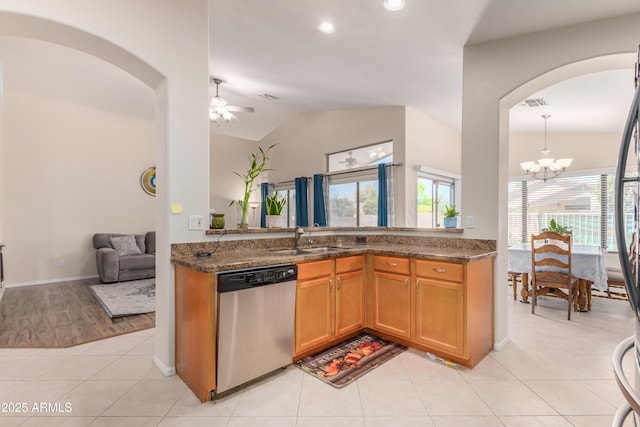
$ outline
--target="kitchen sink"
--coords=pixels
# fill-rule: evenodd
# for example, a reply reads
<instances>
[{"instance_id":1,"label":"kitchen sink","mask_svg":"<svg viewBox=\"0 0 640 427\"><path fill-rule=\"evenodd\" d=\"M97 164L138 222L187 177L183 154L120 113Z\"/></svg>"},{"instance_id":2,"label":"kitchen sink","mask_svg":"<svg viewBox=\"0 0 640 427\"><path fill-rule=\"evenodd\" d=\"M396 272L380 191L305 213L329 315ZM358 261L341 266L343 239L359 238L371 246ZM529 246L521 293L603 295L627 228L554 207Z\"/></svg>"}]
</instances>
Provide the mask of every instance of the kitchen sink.
<instances>
[{"instance_id":1,"label":"kitchen sink","mask_svg":"<svg viewBox=\"0 0 640 427\"><path fill-rule=\"evenodd\" d=\"M283 249L272 251L273 254L285 256L289 256L309 254L315 254L330 253L337 252L341 250L341 248L333 247L318 247L308 248L304 248L292 249Z\"/></svg>"},{"instance_id":2,"label":"kitchen sink","mask_svg":"<svg viewBox=\"0 0 640 427\"><path fill-rule=\"evenodd\" d=\"M283 250L278 250L272 251L273 254L287 256L298 255L307 253L306 251L299 249L281 249Z\"/></svg>"},{"instance_id":3,"label":"kitchen sink","mask_svg":"<svg viewBox=\"0 0 640 427\"><path fill-rule=\"evenodd\" d=\"M303 252L312 253L328 253L337 252L342 250L341 248L333 247L317 247L313 248L307 248L303 249Z\"/></svg>"}]
</instances>

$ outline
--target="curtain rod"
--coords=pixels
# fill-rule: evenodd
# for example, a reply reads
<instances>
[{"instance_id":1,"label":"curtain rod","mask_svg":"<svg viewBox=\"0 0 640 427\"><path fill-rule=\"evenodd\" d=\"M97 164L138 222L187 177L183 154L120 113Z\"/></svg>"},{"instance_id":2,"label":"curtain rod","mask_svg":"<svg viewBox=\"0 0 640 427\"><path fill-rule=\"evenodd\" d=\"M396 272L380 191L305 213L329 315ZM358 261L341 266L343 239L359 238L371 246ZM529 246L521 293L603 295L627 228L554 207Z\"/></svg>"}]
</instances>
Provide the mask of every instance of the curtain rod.
<instances>
[{"instance_id":1,"label":"curtain rod","mask_svg":"<svg viewBox=\"0 0 640 427\"><path fill-rule=\"evenodd\" d=\"M364 167L353 170L349 170L330 172L322 174L320 175L327 176L331 176L347 174L359 172L363 171L374 170L378 168L377 164L376 166L372 166ZM291 184L295 182L295 180L289 180L285 181L274 183L274 185L280 185ZM393 167L398 167L403 166L402 162L398 163L394 163L386 165L388 167L392 166ZM311 181L312 177L305 177Z\"/></svg>"}]
</instances>

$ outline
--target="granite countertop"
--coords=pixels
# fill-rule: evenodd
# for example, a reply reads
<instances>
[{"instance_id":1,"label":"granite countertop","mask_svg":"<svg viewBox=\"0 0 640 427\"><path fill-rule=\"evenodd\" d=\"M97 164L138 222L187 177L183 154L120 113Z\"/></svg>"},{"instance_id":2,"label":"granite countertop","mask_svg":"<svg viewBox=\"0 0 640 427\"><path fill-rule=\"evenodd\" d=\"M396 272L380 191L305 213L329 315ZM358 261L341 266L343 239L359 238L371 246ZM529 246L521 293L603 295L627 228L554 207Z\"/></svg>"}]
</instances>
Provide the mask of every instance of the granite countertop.
<instances>
[{"instance_id":1,"label":"granite countertop","mask_svg":"<svg viewBox=\"0 0 640 427\"><path fill-rule=\"evenodd\" d=\"M276 249L243 250L222 252L207 252L200 256L191 255L175 256L171 257L172 262L205 273L248 268L261 266L329 259L333 257L366 253L396 256L406 256L456 262L466 262L495 256L497 252L480 249L470 249L439 247L431 247L411 245L368 244L349 247L337 247L326 253L320 253L278 254ZM292 248L281 248L285 251ZM300 248L303 252L305 247Z\"/></svg>"}]
</instances>

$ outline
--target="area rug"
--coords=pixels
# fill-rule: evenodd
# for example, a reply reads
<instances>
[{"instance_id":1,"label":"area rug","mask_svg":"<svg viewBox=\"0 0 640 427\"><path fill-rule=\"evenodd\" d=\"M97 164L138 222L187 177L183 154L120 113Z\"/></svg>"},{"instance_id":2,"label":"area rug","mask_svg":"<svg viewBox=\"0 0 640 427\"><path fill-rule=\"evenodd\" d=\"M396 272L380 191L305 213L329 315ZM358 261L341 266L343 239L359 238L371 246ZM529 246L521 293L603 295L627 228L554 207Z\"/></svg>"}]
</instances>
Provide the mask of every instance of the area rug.
<instances>
[{"instance_id":1,"label":"area rug","mask_svg":"<svg viewBox=\"0 0 640 427\"><path fill-rule=\"evenodd\" d=\"M326 383L338 388L345 386L406 350L406 346L395 343L370 334L361 334L320 353L298 361L295 366L312 375Z\"/></svg>"},{"instance_id":2,"label":"area rug","mask_svg":"<svg viewBox=\"0 0 640 427\"><path fill-rule=\"evenodd\" d=\"M110 317L113 318L145 313L155 312L155 278L108 284L94 285L89 287L96 298L101 304Z\"/></svg>"}]
</instances>

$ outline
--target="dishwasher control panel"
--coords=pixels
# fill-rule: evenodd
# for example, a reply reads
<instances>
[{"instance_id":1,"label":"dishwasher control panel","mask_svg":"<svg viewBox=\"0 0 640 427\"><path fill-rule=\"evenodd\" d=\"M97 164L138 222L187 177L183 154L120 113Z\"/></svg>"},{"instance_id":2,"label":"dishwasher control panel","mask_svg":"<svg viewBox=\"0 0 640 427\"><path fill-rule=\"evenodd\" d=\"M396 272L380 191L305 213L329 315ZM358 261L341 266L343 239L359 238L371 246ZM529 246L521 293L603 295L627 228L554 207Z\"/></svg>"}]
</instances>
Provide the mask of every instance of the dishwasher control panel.
<instances>
[{"instance_id":1,"label":"dishwasher control panel","mask_svg":"<svg viewBox=\"0 0 640 427\"><path fill-rule=\"evenodd\" d=\"M290 264L281 265L231 271L218 274L218 292L229 292L288 281L295 281L297 278L297 266Z\"/></svg>"}]
</instances>

